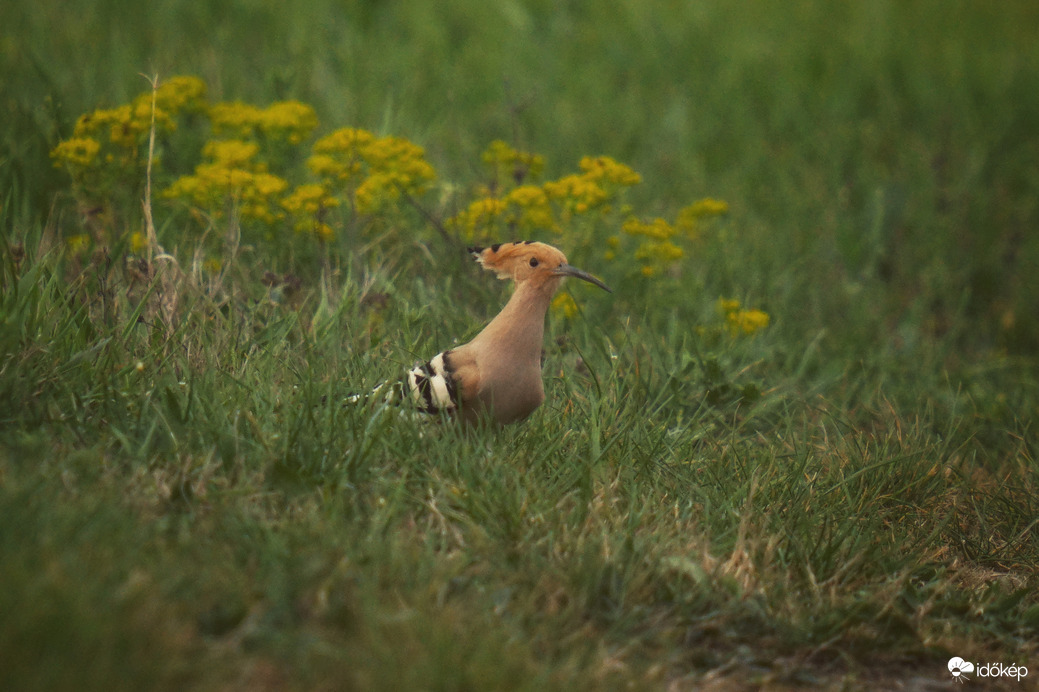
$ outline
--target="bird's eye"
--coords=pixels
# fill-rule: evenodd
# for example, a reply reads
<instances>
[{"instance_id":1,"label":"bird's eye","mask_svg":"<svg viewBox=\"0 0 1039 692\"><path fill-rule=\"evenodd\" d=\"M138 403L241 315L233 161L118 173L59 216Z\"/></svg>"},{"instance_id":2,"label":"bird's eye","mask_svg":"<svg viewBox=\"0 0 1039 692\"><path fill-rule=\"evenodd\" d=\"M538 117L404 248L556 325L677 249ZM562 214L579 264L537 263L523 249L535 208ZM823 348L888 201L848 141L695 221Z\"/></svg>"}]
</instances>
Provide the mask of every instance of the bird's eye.
<instances>
[{"instance_id":1,"label":"bird's eye","mask_svg":"<svg viewBox=\"0 0 1039 692\"><path fill-rule=\"evenodd\" d=\"M539 262L537 258L532 257L529 261L529 265L533 268L538 266Z\"/></svg>"}]
</instances>

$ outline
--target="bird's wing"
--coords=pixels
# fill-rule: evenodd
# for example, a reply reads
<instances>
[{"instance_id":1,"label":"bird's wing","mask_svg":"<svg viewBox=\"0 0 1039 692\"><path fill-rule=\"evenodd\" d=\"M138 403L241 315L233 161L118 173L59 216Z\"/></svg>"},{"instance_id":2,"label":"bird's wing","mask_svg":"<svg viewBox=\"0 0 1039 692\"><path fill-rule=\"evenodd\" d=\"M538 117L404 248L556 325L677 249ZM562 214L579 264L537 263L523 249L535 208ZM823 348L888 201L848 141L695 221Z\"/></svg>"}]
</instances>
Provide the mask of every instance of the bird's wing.
<instances>
[{"instance_id":1,"label":"bird's wing","mask_svg":"<svg viewBox=\"0 0 1039 692\"><path fill-rule=\"evenodd\" d=\"M424 364L417 365L410 369L401 385L402 398L413 403L418 410L428 413L451 412L457 409L460 401L464 400L464 391L460 391L459 385L460 381L455 368L455 359L453 351L446 351L438 354Z\"/></svg>"}]
</instances>

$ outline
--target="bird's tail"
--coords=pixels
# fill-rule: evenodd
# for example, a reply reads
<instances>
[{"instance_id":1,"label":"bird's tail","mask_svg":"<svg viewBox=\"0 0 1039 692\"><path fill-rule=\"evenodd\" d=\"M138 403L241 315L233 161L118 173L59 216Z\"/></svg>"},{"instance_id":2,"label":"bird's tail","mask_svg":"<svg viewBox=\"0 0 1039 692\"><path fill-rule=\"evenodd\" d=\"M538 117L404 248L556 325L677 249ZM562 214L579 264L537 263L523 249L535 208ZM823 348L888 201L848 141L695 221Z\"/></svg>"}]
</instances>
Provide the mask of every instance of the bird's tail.
<instances>
[{"instance_id":1,"label":"bird's tail","mask_svg":"<svg viewBox=\"0 0 1039 692\"><path fill-rule=\"evenodd\" d=\"M381 383L367 393L350 395L344 399L344 405L364 405L374 401L382 405L409 406L420 412L429 414L452 413L456 411L458 406L458 392L448 367L446 357L449 352L442 352L423 364L417 364L408 371L404 378L398 381Z\"/></svg>"}]
</instances>

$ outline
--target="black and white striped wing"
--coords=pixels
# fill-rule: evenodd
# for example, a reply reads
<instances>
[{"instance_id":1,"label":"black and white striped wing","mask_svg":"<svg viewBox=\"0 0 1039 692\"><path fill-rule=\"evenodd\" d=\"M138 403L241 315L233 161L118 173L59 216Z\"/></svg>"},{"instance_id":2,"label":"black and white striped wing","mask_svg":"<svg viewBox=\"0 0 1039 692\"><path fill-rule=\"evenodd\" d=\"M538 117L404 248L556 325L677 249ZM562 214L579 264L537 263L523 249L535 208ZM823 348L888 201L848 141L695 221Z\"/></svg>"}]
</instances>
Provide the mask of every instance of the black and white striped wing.
<instances>
[{"instance_id":1,"label":"black and white striped wing","mask_svg":"<svg viewBox=\"0 0 1039 692\"><path fill-rule=\"evenodd\" d=\"M411 401L418 410L427 413L452 412L458 408L458 392L449 361L450 350L437 355L423 365L417 365L408 371L406 379L400 384L402 397Z\"/></svg>"},{"instance_id":2,"label":"black and white striped wing","mask_svg":"<svg viewBox=\"0 0 1039 692\"><path fill-rule=\"evenodd\" d=\"M407 372L406 378L398 382L379 384L367 395L353 395L347 399L347 403L359 403L372 399L378 399L384 392L383 403L396 405L411 404L419 412L433 414L444 412L451 413L458 409L458 391L449 358L450 351L445 351L435 356L424 364L417 364Z\"/></svg>"}]
</instances>

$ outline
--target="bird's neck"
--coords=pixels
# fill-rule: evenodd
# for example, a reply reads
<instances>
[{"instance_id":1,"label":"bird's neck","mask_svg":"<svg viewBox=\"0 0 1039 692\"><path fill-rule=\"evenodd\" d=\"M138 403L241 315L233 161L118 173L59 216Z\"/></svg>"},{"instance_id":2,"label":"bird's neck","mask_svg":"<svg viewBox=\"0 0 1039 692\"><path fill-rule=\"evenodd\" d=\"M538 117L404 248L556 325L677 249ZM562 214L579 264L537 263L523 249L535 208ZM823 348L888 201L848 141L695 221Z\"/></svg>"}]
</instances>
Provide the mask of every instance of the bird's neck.
<instances>
[{"instance_id":1,"label":"bird's neck","mask_svg":"<svg viewBox=\"0 0 1039 692\"><path fill-rule=\"evenodd\" d=\"M536 285L531 282L524 282L519 284L503 309L485 328L478 337L483 342L494 343L496 347L514 352L516 358L540 362L545 318L546 313L557 285Z\"/></svg>"}]
</instances>

